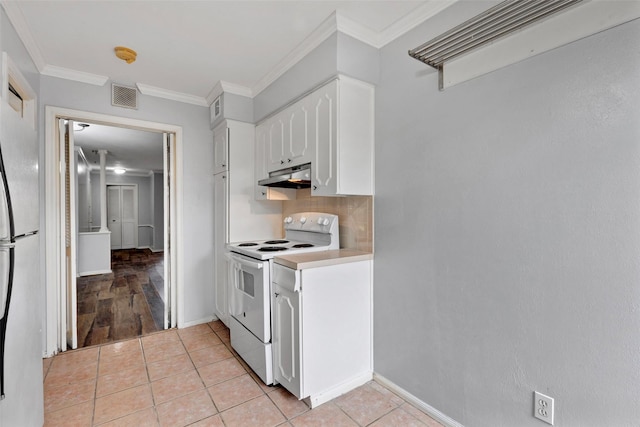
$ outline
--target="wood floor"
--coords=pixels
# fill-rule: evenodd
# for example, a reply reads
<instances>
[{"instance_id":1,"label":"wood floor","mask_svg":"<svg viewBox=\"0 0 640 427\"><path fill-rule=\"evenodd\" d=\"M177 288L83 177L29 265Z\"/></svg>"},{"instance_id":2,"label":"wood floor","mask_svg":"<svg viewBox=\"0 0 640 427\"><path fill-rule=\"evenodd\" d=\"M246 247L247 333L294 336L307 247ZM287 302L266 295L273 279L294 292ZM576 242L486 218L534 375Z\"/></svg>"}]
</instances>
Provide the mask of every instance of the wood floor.
<instances>
[{"instance_id":1,"label":"wood floor","mask_svg":"<svg viewBox=\"0 0 640 427\"><path fill-rule=\"evenodd\" d=\"M128 249L111 251L111 261L112 273L108 274L81 277L77 279L78 348L131 338L162 330L163 324L164 304L160 295L164 286L163 271L163 252L154 253L148 249Z\"/></svg>"}]
</instances>

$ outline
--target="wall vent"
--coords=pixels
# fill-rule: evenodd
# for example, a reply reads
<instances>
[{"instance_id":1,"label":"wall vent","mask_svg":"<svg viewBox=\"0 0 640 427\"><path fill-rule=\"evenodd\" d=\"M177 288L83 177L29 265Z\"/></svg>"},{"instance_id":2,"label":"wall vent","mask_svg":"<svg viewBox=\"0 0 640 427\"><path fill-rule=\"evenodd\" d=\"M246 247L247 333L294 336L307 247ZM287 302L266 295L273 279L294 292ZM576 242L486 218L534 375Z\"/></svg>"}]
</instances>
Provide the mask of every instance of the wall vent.
<instances>
[{"instance_id":1,"label":"wall vent","mask_svg":"<svg viewBox=\"0 0 640 427\"><path fill-rule=\"evenodd\" d=\"M112 105L127 108L134 109L138 109L138 93L136 87L129 87L121 85L116 84L112 84Z\"/></svg>"}]
</instances>

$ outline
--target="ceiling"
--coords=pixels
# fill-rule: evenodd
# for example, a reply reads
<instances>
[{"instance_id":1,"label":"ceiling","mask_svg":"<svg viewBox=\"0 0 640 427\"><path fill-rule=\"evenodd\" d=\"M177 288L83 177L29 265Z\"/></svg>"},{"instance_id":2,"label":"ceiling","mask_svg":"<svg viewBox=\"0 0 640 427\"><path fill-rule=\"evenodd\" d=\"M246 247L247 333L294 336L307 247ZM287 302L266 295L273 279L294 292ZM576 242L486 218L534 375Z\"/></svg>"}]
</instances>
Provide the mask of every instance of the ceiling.
<instances>
[{"instance_id":1,"label":"ceiling","mask_svg":"<svg viewBox=\"0 0 640 427\"><path fill-rule=\"evenodd\" d=\"M68 0L22 1L0 0L9 18L25 45L41 74L104 85L109 81L131 86L136 85L141 92L205 106L209 105L222 83L244 96L254 96L285 71L285 64L291 65L291 55L307 44L327 22L333 22L336 28L379 48L457 0L370 0L348 1L311 0L259 1L240 0L226 1L211 0L195 1L159 0L120 1L112 0ZM104 126L93 125L76 135L76 142L86 147L87 156L92 157L91 149L109 149L108 166L113 167L118 163L130 169L158 170L162 168L161 157L141 155L140 147L160 141L161 135L114 128L110 133ZM125 46L138 51L137 60L129 65L114 55L114 46Z\"/></svg>"},{"instance_id":2,"label":"ceiling","mask_svg":"<svg viewBox=\"0 0 640 427\"><path fill-rule=\"evenodd\" d=\"M81 148L92 169L100 169L100 157L97 151L105 149L108 151L106 158L106 165L108 170L115 168L124 168L129 173L135 173L146 174L150 171L162 172L163 168L163 152L162 148L163 136L159 133L96 124L89 122L78 122L90 125L82 130L78 123L74 123L74 145Z\"/></svg>"}]
</instances>

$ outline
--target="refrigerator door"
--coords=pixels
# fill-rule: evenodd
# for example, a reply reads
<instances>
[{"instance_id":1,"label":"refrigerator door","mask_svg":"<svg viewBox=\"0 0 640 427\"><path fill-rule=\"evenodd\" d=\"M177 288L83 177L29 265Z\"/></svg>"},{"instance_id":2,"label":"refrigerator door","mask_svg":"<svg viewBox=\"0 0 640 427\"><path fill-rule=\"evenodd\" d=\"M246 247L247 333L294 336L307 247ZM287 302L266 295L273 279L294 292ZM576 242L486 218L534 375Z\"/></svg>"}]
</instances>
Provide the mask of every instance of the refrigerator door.
<instances>
[{"instance_id":1,"label":"refrigerator door","mask_svg":"<svg viewBox=\"0 0 640 427\"><path fill-rule=\"evenodd\" d=\"M7 242L11 240L11 221L10 214L7 197L5 176L4 175L2 166L0 163L0 242L5 241ZM1 147L0 150L0 159L2 155Z\"/></svg>"},{"instance_id":2,"label":"refrigerator door","mask_svg":"<svg viewBox=\"0 0 640 427\"><path fill-rule=\"evenodd\" d=\"M6 178L10 194L14 220L14 236L17 236L39 230L39 199L38 176L38 150L36 130L31 126L28 120L21 119L18 114L7 104L3 102L0 105L0 117L2 121L0 125L0 147L6 173Z\"/></svg>"},{"instance_id":3,"label":"refrigerator door","mask_svg":"<svg viewBox=\"0 0 640 427\"><path fill-rule=\"evenodd\" d=\"M33 406L43 401L42 354L42 339L41 335L43 304L39 268L39 235L33 235L16 240L14 251L15 257L14 275L7 317L2 321L6 321L6 339L4 349L4 390L5 398L2 402L4 426L31 426L42 425L42 413L35 408L25 412L25 402L33 402Z\"/></svg>"},{"instance_id":4,"label":"refrigerator door","mask_svg":"<svg viewBox=\"0 0 640 427\"><path fill-rule=\"evenodd\" d=\"M11 266L13 245L0 245L0 319L4 318L7 299L7 294L11 277Z\"/></svg>"}]
</instances>

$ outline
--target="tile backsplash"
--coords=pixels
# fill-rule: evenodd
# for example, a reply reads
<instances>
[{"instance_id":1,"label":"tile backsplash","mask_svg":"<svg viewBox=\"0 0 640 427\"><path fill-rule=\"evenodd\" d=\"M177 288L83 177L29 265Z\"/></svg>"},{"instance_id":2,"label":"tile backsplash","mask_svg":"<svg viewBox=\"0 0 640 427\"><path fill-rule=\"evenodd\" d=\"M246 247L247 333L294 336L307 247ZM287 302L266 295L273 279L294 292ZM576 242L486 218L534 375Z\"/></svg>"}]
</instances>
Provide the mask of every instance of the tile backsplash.
<instances>
[{"instance_id":1,"label":"tile backsplash","mask_svg":"<svg viewBox=\"0 0 640 427\"><path fill-rule=\"evenodd\" d=\"M310 189L297 190L297 199L283 201L283 216L301 212L321 212L334 214L339 216L340 248L355 249L367 252L373 252L373 196L323 197L311 197Z\"/></svg>"}]
</instances>

